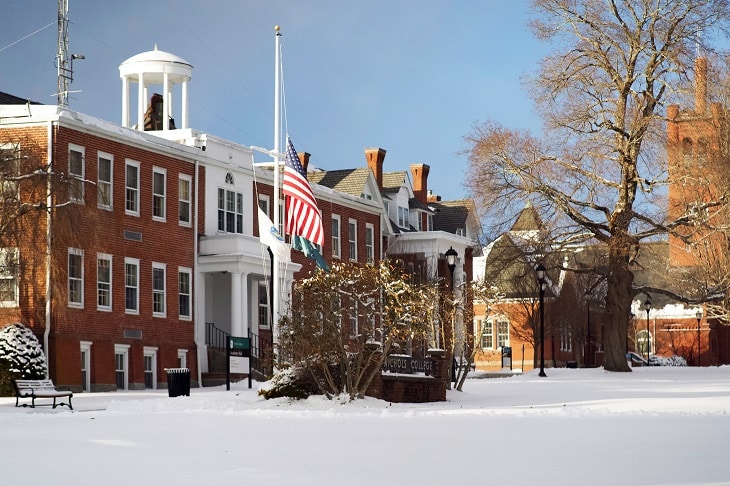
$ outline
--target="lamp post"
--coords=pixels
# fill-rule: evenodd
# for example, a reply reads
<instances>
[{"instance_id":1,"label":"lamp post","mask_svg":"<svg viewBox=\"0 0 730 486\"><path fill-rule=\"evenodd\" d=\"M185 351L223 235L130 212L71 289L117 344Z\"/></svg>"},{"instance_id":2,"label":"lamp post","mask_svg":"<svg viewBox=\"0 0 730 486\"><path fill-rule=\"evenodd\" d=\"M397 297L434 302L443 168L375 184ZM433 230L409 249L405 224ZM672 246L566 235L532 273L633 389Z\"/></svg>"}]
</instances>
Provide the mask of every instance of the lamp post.
<instances>
[{"instance_id":1,"label":"lamp post","mask_svg":"<svg viewBox=\"0 0 730 486\"><path fill-rule=\"evenodd\" d=\"M454 272L456 264L456 260L458 253L451 246L450 249L445 252L446 259L448 268L450 272L451 278L451 290L453 294L454 278Z\"/></svg>"},{"instance_id":2,"label":"lamp post","mask_svg":"<svg viewBox=\"0 0 730 486\"><path fill-rule=\"evenodd\" d=\"M644 304L644 308L646 312L647 316L647 332L646 336L647 356L647 366L649 363L650 351L651 345L650 341L649 320L649 315L652 305L652 303L648 297Z\"/></svg>"},{"instance_id":3,"label":"lamp post","mask_svg":"<svg viewBox=\"0 0 730 486\"><path fill-rule=\"evenodd\" d=\"M452 300L454 297L454 272L456 265L456 261L458 254L451 246L450 249L445 252L445 256L450 273L451 281L450 288L452 295ZM452 356L452 374L451 378L455 383L456 379L456 362L455 357ZM454 340L454 336L452 336L452 340Z\"/></svg>"},{"instance_id":4,"label":"lamp post","mask_svg":"<svg viewBox=\"0 0 730 486\"><path fill-rule=\"evenodd\" d=\"M700 356L701 350L700 337L701 339L700 329L700 325L702 317L702 310L698 309L696 313L697 325L698 350L697 363L697 367L701 366L701 360Z\"/></svg>"},{"instance_id":5,"label":"lamp post","mask_svg":"<svg viewBox=\"0 0 730 486\"><path fill-rule=\"evenodd\" d=\"M545 268L541 263L536 267L536 271L539 289L540 324L540 368L539 377L546 377L544 369L544 294L546 286L545 272Z\"/></svg>"}]
</instances>

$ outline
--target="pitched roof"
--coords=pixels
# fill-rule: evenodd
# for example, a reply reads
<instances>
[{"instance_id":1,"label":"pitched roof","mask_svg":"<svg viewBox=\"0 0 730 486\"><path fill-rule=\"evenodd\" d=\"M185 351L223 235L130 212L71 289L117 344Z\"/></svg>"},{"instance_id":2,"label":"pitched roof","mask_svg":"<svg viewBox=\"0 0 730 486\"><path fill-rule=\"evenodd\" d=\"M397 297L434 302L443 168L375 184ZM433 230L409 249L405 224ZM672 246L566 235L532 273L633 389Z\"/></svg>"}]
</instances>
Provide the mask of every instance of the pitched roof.
<instances>
[{"instance_id":1,"label":"pitched roof","mask_svg":"<svg viewBox=\"0 0 730 486\"><path fill-rule=\"evenodd\" d=\"M515 222L509 230L513 232L524 231L538 231L543 229L543 223L536 209L529 203L519 214Z\"/></svg>"},{"instance_id":2,"label":"pitched roof","mask_svg":"<svg viewBox=\"0 0 730 486\"><path fill-rule=\"evenodd\" d=\"M389 172L383 174L382 179L383 192L398 192L408 177L407 172L403 171L399 172Z\"/></svg>"},{"instance_id":3,"label":"pitched roof","mask_svg":"<svg viewBox=\"0 0 730 486\"><path fill-rule=\"evenodd\" d=\"M458 229L466 229L469 212L473 204L472 200L464 199L466 200L442 201L429 203L429 206L435 211L434 218L434 230L439 231L444 231L450 233L456 233Z\"/></svg>"},{"instance_id":4,"label":"pitched roof","mask_svg":"<svg viewBox=\"0 0 730 486\"><path fill-rule=\"evenodd\" d=\"M307 175L309 182L317 184L351 195L358 197L363 193L369 176L371 172L369 168L359 168L355 169L348 169L329 171L319 171L311 172Z\"/></svg>"}]
</instances>

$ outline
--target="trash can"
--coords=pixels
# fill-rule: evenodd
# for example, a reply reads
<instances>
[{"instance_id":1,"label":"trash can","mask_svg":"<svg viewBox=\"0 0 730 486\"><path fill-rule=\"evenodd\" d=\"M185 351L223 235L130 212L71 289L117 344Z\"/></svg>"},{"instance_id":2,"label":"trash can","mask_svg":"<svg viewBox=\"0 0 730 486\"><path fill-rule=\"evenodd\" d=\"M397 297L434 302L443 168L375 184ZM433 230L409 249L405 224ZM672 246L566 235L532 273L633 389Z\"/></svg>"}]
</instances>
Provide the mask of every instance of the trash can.
<instances>
[{"instance_id":1,"label":"trash can","mask_svg":"<svg viewBox=\"0 0 730 486\"><path fill-rule=\"evenodd\" d=\"M168 393L169 397L188 396L190 395L190 368L165 368L167 375Z\"/></svg>"},{"instance_id":2,"label":"trash can","mask_svg":"<svg viewBox=\"0 0 730 486\"><path fill-rule=\"evenodd\" d=\"M502 349L502 369L507 368L512 369L512 352L511 347L505 346Z\"/></svg>"},{"instance_id":3,"label":"trash can","mask_svg":"<svg viewBox=\"0 0 730 486\"><path fill-rule=\"evenodd\" d=\"M577 361L567 361L566 363L566 367L570 369L576 369L578 368Z\"/></svg>"}]
</instances>

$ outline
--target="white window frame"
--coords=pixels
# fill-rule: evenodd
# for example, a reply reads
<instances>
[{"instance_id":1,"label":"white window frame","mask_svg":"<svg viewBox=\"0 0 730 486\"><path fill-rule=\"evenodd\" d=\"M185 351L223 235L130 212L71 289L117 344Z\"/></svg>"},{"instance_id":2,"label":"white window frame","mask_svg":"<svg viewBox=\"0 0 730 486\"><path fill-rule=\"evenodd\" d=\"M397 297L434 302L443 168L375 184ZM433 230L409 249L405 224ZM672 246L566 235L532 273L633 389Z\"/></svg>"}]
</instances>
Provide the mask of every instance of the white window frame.
<instances>
[{"instance_id":1,"label":"white window frame","mask_svg":"<svg viewBox=\"0 0 730 486\"><path fill-rule=\"evenodd\" d=\"M371 223L366 223L365 228L365 240L366 258L366 262L370 263L374 262L374 225Z\"/></svg>"},{"instance_id":2,"label":"white window frame","mask_svg":"<svg viewBox=\"0 0 730 486\"><path fill-rule=\"evenodd\" d=\"M258 200L258 207L264 212L267 217L271 218L271 214L270 211L271 209L270 198L268 195L260 194Z\"/></svg>"},{"instance_id":3,"label":"white window frame","mask_svg":"<svg viewBox=\"0 0 730 486\"><path fill-rule=\"evenodd\" d=\"M179 174L178 183L178 222L180 226L192 227L192 194L193 188L191 176L184 174ZM187 184L187 198L183 193L183 184ZM182 218L187 211L187 219ZM186 212L183 208L187 207Z\"/></svg>"},{"instance_id":4,"label":"white window frame","mask_svg":"<svg viewBox=\"0 0 730 486\"><path fill-rule=\"evenodd\" d=\"M108 312L112 310L112 302L113 290L112 286L113 280L113 267L112 262L113 258L112 255L103 253L97 253L97 264L96 268L97 288L97 310ZM108 264L108 281L103 281L100 276L100 263L105 260ZM108 305L100 304L102 292L106 292L108 300Z\"/></svg>"},{"instance_id":5,"label":"white window frame","mask_svg":"<svg viewBox=\"0 0 730 486\"><path fill-rule=\"evenodd\" d=\"M84 254L83 250L75 248L68 248L67 267L67 295L68 307L73 308L84 308ZM71 256L80 257L80 275L71 276ZM72 284L78 284L79 288L76 289L79 295L79 301L72 300Z\"/></svg>"},{"instance_id":6,"label":"white window frame","mask_svg":"<svg viewBox=\"0 0 730 486\"><path fill-rule=\"evenodd\" d=\"M166 287L167 289L166 281L167 275L165 263L153 262L152 265L152 314L156 317L166 317L166 312L167 308L166 303ZM156 276L161 271L162 273L161 288L157 285L161 282L156 282ZM161 305L161 310L157 305Z\"/></svg>"},{"instance_id":7,"label":"white window frame","mask_svg":"<svg viewBox=\"0 0 730 486\"><path fill-rule=\"evenodd\" d=\"M427 218L427 227L426 231L433 231L434 225L434 216L433 214L429 214Z\"/></svg>"},{"instance_id":8,"label":"white window frame","mask_svg":"<svg viewBox=\"0 0 730 486\"><path fill-rule=\"evenodd\" d=\"M84 190L85 168L85 147L75 144L69 143L68 150L68 168L69 196L69 200L80 204L84 204ZM75 152L80 154L80 173L73 171L71 166L72 162L71 152Z\"/></svg>"},{"instance_id":9,"label":"white window frame","mask_svg":"<svg viewBox=\"0 0 730 486\"><path fill-rule=\"evenodd\" d=\"M192 287L193 283L192 278L192 269L187 267L178 267L178 318L181 320L192 320ZM182 275L187 275L187 293L183 292L181 284L181 279ZM181 312L182 306L182 299L187 297L188 314L184 314Z\"/></svg>"},{"instance_id":10,"label":"white window frame","mask_svg":"<svg viewBox=\"0 0 730 486\"><path fill-rule=\"evenodd\" d=\"M258 280L256 287L256 298L255 302L257 303L256 310L256 320L259 329L270 329L270 314L268 285L266 280ZM264 322L261 321L263 311Z\"/></svg>"},{"instance_id":11,"label":"white window frame","mask_svg":"<svg viewBox=\"0 0 730 486\"><path fill-rule=\"evenodd\" d=\"M140 216L140 162L128 159L125 162L125 214L132 216ZM136 185L130 185L129 174L129 169L134 167L136 174ZM130 201L134 207L130 209Z\"/></svg>"},{"instance_id":12,"label":"white window frame","mask_svg":"<svg viewBox=\"0 0 730 486\"><path fill-rule=\"evenodd\" d=\"M113 210L113 202L114 156L108 153L99 151L97 155L97 207L109 211ZM102 160L103 160L109 163L109 179L105 180L101 178L101 172ZM105 203L105 193L108 198L108 203Z\"/></svg>"},{"instance_id":13,"label":"white window frame","mask_svg":"<svg viewBox=\"0 0 730 486\"><path fill-rule=\"evenodd\" d=\"M0 164L2 164L2 181L0 181L0 195L4 198L17 198L18 194L18 181L12 178L19 175L20 144L14 143L0 143Z\"/></svg>"},{"instance_id":14,"label":"white window frame","mask_svg":"<svg viewBox=\"0 0 730 486\"><path fill-rule=\"evenodd\" d=\"M480 345L481 349L494 350L494 331L493 322L490 320L483 320L479 319L480 333ZM491 343L491 345L485 346L484 338L488 336Z\"/></svg>"},{"instance_id":15,"label":"white window frame","mask_svg":"<svg viewBox=\"0 0 730 486\"><path fill-rule=\"evenodd\" d=\"M114 352L115 356L114 360L115 364L115 383L119 389L118 373L123 372L123 390L129 390L129 353L130 345L122 344L115 344ZM122 355L121 368L117 362L117 356Z\"/></svg>"},{"instance_id":16,"label":"white window frame","mask_svg":"<svg viewBox=\"0 0 730 486\"><path fill-rule=\"evenodd\" d=\"M341 258L341 219L340 215L336 214L332 214L332 258Z\"/></svg>"},{"instance_id":17,"label":"white window frame","mask_svg":"<svg viewBox=\"0 0 730 486\"><path fill-rule=\"evenodd\" d=\"M139 315L140 311L140 290L139 286L140 278L140 259L125 257L124 264L125 297L124 301L125 313L128 314ZM135 304L135 308L128 307L128 302L127 295L130 290L134 291ZM130 282L129 278L128 267L130 266L135 268L134 282Z\"/></svg>"},{"instance_id":18,"label":"white window frame","mask_svg":"<svg viewBox=\"0 0 730 486\"><path fill-rule=\"evenodd\" d=\"M82 383L82 392L91 392L91 347L93 343L90 341L80 341L80 348Z\"/></svg>"},{"instance_id":19,"label":"white window frame","mask_svg":"<svg viewBox=\"0 0 730 486\"><path fill-rule=\"evenodd\" d=\"M8 291L13 293L13 300L4 300L0 301L0 307L19 307L19 277L18 272L19 254L17 248L0 248L0 279L3 283L8 285Z\"/></svg>"},{"instance_id":20,"label":"white window frame","mask_svg":"<svg viewBox=\"0 0 730 486\"><path fill-rule=\"evenodd\" d=\"M510 344L510 327L509 322L505 317L496 318L494 323L496 328L496 344L497 348L508 347ZM506 329L506 333L502 332L502 325Z\"/></svg>"},{"instance_id":21,"label":"white window frame","mask_svg":"<svg viewBox=\"0 0 730 486\"><path fill-rule=\"evenodd\" d=\"M187 368L187 356L188 350L186 349L178 349L177 351L178 363L178 367L181 368Z\"/></svg>"},{"instance_id":22,"label":"white window frame","mask_svg":"<svg viewBox=\"0 0 730 486\"><path fill-rule=\"evenodd\" d=\"M349 259L356 262L358 257L357 252L357 220L350 218L348 220L348 239Z\"/></svg>"},{"instance_id":23,"label":"white window frame","mask_svg":"<svg viewBox=\"0 0 730 486\"><path fill-rule=\"evenodd\" d=\"M218 233L235 234L243 234L244 198L242 192L225 188L218 188L217 205L217 213L218 217L217 226ZM230 231L229 223L228 219L229 215L233 215L233 231ZM233 210L229 206L229 195L233 195Z\"/></svg>"},{"instance_id":24,"label":"white window frame","mask_svg":"<svg viewBox=\"0 0 730 486\"><path fill-rule=\"evenodd\" d=\"M144 385L147 390L147 377L148 371L146 366L147 362L147 358L151 358L151 370L149 370L152 376L151 390L157 389L157 361L158 347L144 346L143 349L143 365Z\"/></svg>"},{"instance_id":25,"label":"white window frame","mask_svg":"<svg viewBox=\"0 0 730 486\"><path fill-rule=\"evenodd\" d=\"M154 166L152 172L152 182L151 186L152 200L152 219L155 221L165 222L167 215L167 169ZM156 181L158 177L162 177L162 192L158 192L156 186Z\"/></svg>"}]
</instances>

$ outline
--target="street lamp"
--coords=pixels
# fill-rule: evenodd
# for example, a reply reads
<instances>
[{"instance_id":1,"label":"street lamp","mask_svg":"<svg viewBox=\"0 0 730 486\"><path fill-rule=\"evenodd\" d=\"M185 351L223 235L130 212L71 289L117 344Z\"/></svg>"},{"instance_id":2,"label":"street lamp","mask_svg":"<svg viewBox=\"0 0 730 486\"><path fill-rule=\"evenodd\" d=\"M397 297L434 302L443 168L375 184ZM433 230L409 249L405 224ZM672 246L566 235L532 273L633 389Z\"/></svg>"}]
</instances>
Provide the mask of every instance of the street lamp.
<instances>
[{"instance_id":1,"label":"street lamp","mask_svg":"<svg viewBox=\"0 0 730 486\"><path fill-rule=\"evenodd\" d=\"M453 294L454 278L454 272L456 264L456 261L458 254L451 246L450 249L445 252L446 259L448 268L449 268L451 276L451 289Z\"/></svg>"},{"instance_id":2,"label":"street lamp","mask_svg":"<svg viewBox=\"0 0 730 486\"><path fill-rule=\"evenodd\" d=\"M648 297L644 304L644 308L646 312L647 316L647 332L646 336L647 356L647 365L649 364L650 350L651 346L650 342L649 321L649 315L652 305L652 303Z\"/></svg>"},{"instance_id":3,"label":"street lamp","mask_svg":"<svg viewBox=\"0 0 730 486\"><path fill-rule=\"evenodd\" d=\"M539 295L540 317L540 360L540 368L539 377L546 377L544 369L544 294L546 286L545 272L545 268L541 263L535 268L539 287Z\"/></svg>"},{"instance_id":4,"label":"street lamp","mask_svg":"<svg viewBox=\"0 0 730 486\"><path fill-rule=\"evenodd\" d=\"M697 367L701 366L701 360L700 355L701 351L700 338L701 338L700 331L700 325L702 317L702 310L698 309L696 313L697 323L698 350L697 365Z\"/></svg>"}]
</instances>

